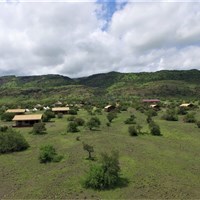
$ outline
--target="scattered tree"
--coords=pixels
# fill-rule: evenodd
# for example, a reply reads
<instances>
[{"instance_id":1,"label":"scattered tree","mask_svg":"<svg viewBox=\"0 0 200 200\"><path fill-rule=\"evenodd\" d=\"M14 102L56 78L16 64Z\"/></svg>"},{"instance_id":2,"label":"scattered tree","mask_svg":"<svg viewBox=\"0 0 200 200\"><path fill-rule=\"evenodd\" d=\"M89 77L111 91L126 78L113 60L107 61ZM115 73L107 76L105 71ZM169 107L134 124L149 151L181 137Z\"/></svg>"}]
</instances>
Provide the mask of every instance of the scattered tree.
<instances>
[{"instance_id":1,"label":"scattered tree","mask_svg":"<svg viewBox=\"0 0 200 200\"><path fill-rule=\"evenodd\" d=\"M1 115L1 120L4 121L12 121L13 117L14 119L15 113L6 113L6 112Z\"/></svg>"},{"instance_id":2,"label":"scattered tree","mask_svg":"<svg viewBox=\"0 0 200 200\"><path fill-rule=\"evenodd\" d=\"M175 109L168 109L164 115L163 114L162 118L168 121L178 121L178 116Z\"/></svg>"},{"instance_id":3,"label":"scattered tree","mask_svg":"<svg viewBox=\"0 0 200 200\"><path fill-rule=\"evenodd\" d=\"M138 131L135 126L129 126L128 131L130 136L138 136Z\"/></svg>"},{"instance_id":4,"label":"scattered tree","mask_svg":"<svg viewBox=\"0 0 200 200\"><path fill-rule=\"evenodd\" d=\"M87 123L87 127L91 130L94 128L99 128L99 127L101 124L100 120L98 119L100 118L95 117L91 117L89 121Z\"/></svg>"},{"instance_id":5,"label":"scattered tree","mask_svg":"<svg viewBox=\"0 0 200 200\"><path fill-rule=\"evenodd\" d=\"M83 142L83 149L88 152L88 159L91 160L92 160L92 156L91 153L94 152L93 146L86 144Z\"/></svg>"},{"instance_id":6,"label":"scattered tree","mask_svg":"<svg viewBox=\"0 0 200 200\"><path fill-rule=\"evenodd\" d=\"M149 124L150 133L155 136L161 136L161 133L159 125L157 124L153 121Z\"/></svg>"},{"instance_id":7,"label":"scattered tree","mask_svg":"<svg viewBox=\"0 0 200 200\"><path fill-rule=\"evenodd\" d=\"M184 122L191 123L195 123L196 121L195 117L195 113L193 112L186 114L183 120Z\"/></svg>"},{"instance_id":8,"label":"scattered tree","mask_svg":"<svg viewBox=\"0 0 200 200\"><path fill-rule=\"evenodd\" d=\"M63 119L63 114L62 113L58 113L57 116L57 118L61 119L62 117Z\"/></svg>"},{"instance_id":9,"label":"scattered tree","mask_svg":"<svg viewBox=\"0 0 200 200\"><path fill-rule=\"evenodd\" d=\"M126 124L135 124L136 123L135 120L136 118L134 114L133 114L123 122Z\"/></svg>"},{"instance_id":10,"label":"scattered tree","mask_svg":"<svg viewBox=\"0 0 200 200\"><path fill-rule=\"evenodd\" d=\"M46 132L45 123L41 122L37 123L36 122L33 126L33 128L31 132L29 132L35 135L39 135L48 133Z\"/></svg>"},{"instance_id":11,"label":"scattered tree","mask_svg":"<svg viewBox=\"0 0 200 200\"><path fill-rule=\"evenodd\" d=\"M62 160L61 159L64 157L62 155L58 155L56 152L55 148L51 145L44 145L46 146L42 146L40 149L40 152L39 157L40 163L54 162L58 162Z\"/></svg>"},{"instance_id":12,"label":"scattered tree","mask_svg":"<svg viewBox=\"0 0 200 200\"><path fill-rule=\"evenodd\" d=\"M29 146L28 142L25 140L24 136L10 128L5 130L3 127L3 132L1 128L0 135L0 153L5 153L10 152L21 151L27 149Z\"/></svg>"},{"instance_id":13,"label":"scattered tree","mask_svg":"<svg viewBox=\"0 0 200 200\"><path fill-rule=\"evenodd\" d=\"M78 124L76 122L72 121L73 122L69 122L67 128L67 132L73 132L71 133L78 132L79 131L77 127L78 127Z\"/></svg>"},{"instance_id":14,"label":"scattered tree","mask_svg":"<svg viewBox=\"0 0 200 200\"><path fill-rule=\"evenodd\" d=\"M112 111L113 112L109 112L107 115L107 118L110 123L114 120L112 119L115 119L117 116L116 112Z\"/></svg>"},{"instance_id":15,"label":"scattered tree","mask_svg":"<svg viewBox=\"0 0 200 200\"><path fill-rule=\"evenodd\" d=\"M100 162L97 164L92 165L89 172L88 173L86 178L84 181L84 187L89 188L97 189L102 190L113 188L118 185L120 181L120 177L119 173L120 171L119 160L119 156L118 152L112 152L111 156L106 153L101 154Z\"/></svg>"}]
</instances>

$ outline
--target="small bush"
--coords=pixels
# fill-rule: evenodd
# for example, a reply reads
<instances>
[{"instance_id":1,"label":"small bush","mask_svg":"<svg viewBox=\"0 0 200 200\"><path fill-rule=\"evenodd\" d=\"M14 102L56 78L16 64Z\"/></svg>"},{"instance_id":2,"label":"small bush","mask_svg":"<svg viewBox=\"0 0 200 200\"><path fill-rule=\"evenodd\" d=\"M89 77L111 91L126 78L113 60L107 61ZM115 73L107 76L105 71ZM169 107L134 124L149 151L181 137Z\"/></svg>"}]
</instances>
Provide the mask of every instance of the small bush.
<instances>
[{"instance_id":1,"label":"small bush","mask_svg":"<svg viewBox=\"0 0 200 200\"><path fill-rule=\"evenodd\" d=\"M78 127L78 124L76 122L72 121L73 122L69 122L67 128L67 132L72 132L70 133L78 132L79 131L77 127Z\"/></svg>"},{"instance_id":2,"label":"small bush","mask_svg":"<svg viewBox=\"0 0 200 200\"><path fill-rule=\"evenodd\" d=\"M98 119L100 118L95 117L91 117L89 121L87 123L87 127L91 130L94 128L99 128L99 127L101 124L100 120Z\"/></svg>"},{"instance_id":3,"label":"small bush","mask_svg":"<svg viewBox=\"0 0 200 200\"><path fill-rule=\"evenodd\" d=\"M0 132L6 132L8 130L8 126L0 126Z\"/></svg>"},{"instance_id":4,"label":"small bush","mask_svg":"<svg viewBox=\"0 0 200 200\"><path fill-rule=\"evenodd\" d=\"M177 111L178 114L181 115L185 115L189 112L187 112L187 108L181 107L179 107Z\"/></svg>"},{"instance_id":5,"label":"small bush","mask_svg":"<svg viewBox=\"0 0 200 200\"><path fill-rule=\"evenodd\" d=\"M199 129L200 127L200 121L197 121L196 124Z\"/></svg>"},{"instance_id":6,"label":"small bush","mask_svg":"<svg viewBox=\"0 0 200 200\"><path fill-rule=\"evenodd\" d=\"M136 118L135 115L132 114L132 115L123 122L126 124L136 124L135 119Z\"/></svg>"},{"instance_id":7,"label":"small bush","mask_svg":"<svg viewBox=\"0 0 200 200\"><path fill-rule=\"evenodd\" d=\"M128 131L130 136L138 136L138 132L135 126L129 126Z\"/></svg>"},{"instance_id":8,"label":"small bush","mask_svg":"<svg viewBox=\"0 0 200 200\"><path fill-rule=\"evenodd\" d=\"M150 131L151 134L155 136L161 136L161 133L159 125L152 121L149 125Z\"/></svg>"},{"instance_id":9,"label":"small bush","mask_svg":"<svg viewBox=\"0 0 200 200\"><path fill-rule=\"evenodd\" d=\"M40 152L39 157L40 163L54 162L58 162L62 160L63 156L61 155L57 155L55 148L51 145L44 145L46 146L42 146L40 149Z\"/></svg>"},{"instance_id":10,"label":"small bush","mask_svg":"<svg viewBox=\"0 0 200 200\"><path fill-rule=\"evenodd\" d=\"M110 123L114 120L112 119L115 119L117 116L116 112L112 111L107 114L107 118Z\"/></svg>"},{"instance_id":11,"label":"small bush","mask_svg":"<svg viewBox=\"0 0 200 200\"><path fill-rule=\"evenodd\" d=\"M77 115L77 110L74 109L70 109L69 112L69 114L73 115Z\"/></svg>"},{"instance_id":12,"label":"small bush","mask_svg":"<svg viewBox=\"0 0 200 200\"><path fill-rule=\"evenodd\" d=\"M8 129L5 131L0 131L0 153L5 153L10 152L21 151L27 149L29 146L28 142L25 139L20 133L15 131L12 129Z\"/></svg>"},{"instance_id":13,"label":"small bush","mask_svg":"<svg viewBox=\"0 0 200 200\"><path fill-rule=\"evenodd\" d=\"M6 113L6 112L1 115L1 120L4 121L12 121L13 117L14 119L15 113Z\"/></svg>"},{"instance_id":14,"label":"small bush","mask_svg":"<svg viewBox=\"0 0 200 200\"><path fill-rule=\"evenodd\" d=\"M184 122L191 123L195 123L196 121L195 117L195 113L193 112L186 114L183 120Z\"/></svg>"},{"instance_id":15,"label":"small bush","mask_svg":"<svg viewBox=\"0 0 200 200\"><path fill-rule=\"evenodd\" d=\"M79 126L83 126L85 124L85 120L81 118L75 118L74 120L77 124Z\"/></svg>"},{"instance_id":16,"label":"small bush","mask_svg":"<svg viewBox=\"0 0 200 200\"><path fill-rule=\"evenodd\" d=\"M62 113L58 113L57 116L57 118L61 119L62 117L63 119L63 114Z\"/></svg>"},{"instance_id":17,"label":"small bush","mask_svg":"<svg viewBox=\"0 0 200 200\"><path fill-rule=\"evenodd\" d=\"M112 152L111 156L106 153L101 154L101 158L99 164L95 164L91 166L90 170L87 175L83 183L83 187L101 190L103 190L113 188L117 186L119 184L120 180L120 173L119 175L120 170L119 161L119 157L118 152Z\"/></svg>"},{"instance_id":18,"label":"small bush","mask_svg":"<svg viewBox=\"0 0 200 200\"><path fill-rule=\"evenodd\" d=\"M43 122L48 122L53 118L55 118L55 113L50 110L46 110L44 113L43 118Z\"/></svg>"},{"instance_id":19,"label":"small bush","mask_svg":"<svg viewBox=\"0 0 200 200\"><path fill-rule=\"evenodd\" d=\"M46 132L45 123L41 122L43 123L40 122L39 123L35 123L33 126L33 130L29 133L31 133L35 135L39 135L46 134Z\"/></svg>"},{"instance_id":20,"label":"small bush","mask_svg":"<svg viewBox=\"0 0 200 200\"><path fill-rule=\"evenodd\" d=\"M161 117L164 119L168 121L178 121L178 116L175 110L176 109L170 109L166 111L166 113Z\"/></svg>"},{"instance_id":21,"label":"small bush","mask_svg":"<svg viewBox=\"0 0 200 200\"><path fill-rule=\"evenodd\" d=\"M75 120L75 116L70 116L66 119L69 121L74 121Z\"/></svg>"}]
</instances>

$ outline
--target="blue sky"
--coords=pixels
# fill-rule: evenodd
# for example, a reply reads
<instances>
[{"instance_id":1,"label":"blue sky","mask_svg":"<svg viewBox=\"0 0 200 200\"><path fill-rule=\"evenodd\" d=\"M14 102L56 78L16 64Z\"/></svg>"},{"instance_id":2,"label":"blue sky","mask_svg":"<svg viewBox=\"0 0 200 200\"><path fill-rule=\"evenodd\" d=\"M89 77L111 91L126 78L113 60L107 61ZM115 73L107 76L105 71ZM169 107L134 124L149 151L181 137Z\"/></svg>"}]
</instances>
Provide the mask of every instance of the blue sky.
<instances>
[{"instance_id":1,"label":"blue sky","mask_svg":"<svg viewBox=\"0 0 200 200\"><path fill-rule=\"evenodd\" d=\"M123 9L123 8L126 4L125 0L124 2L118 2L115 0L97 0L97 3L101 5L102 5L102 11L98 13L97 12L98 17L103 18L106 22L105 26L101 29L106 30L108 28L110 20L111 20L113 15L117 10L122 9Z\"/></svg>"}]
</instances>

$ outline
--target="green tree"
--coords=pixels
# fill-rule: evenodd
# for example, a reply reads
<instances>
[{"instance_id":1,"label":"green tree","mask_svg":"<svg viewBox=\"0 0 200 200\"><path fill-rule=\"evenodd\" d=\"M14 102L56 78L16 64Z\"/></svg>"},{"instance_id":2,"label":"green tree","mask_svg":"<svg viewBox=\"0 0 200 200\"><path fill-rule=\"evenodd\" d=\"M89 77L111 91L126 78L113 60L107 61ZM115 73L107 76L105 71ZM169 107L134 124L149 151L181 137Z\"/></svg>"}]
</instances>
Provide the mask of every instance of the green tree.
<instances>
[{"instance_id":1,"label":"green tree","mask_svg":"<svg viewBox=\"0 0 200 200\"><path fill-rule=\"evenodd\" d=\"M106 153L102 153L101 155L100 162L97 164L92 165L89 172L88 173L86 178L84 181L84 186L87 188L99 189L101 190L113 188L119 184L120 180L120 176L119 172L120 172L119 160L119 156L118 152L112 152L110 156Z\"/></svg>"},{"instance_id":2,"label":"green tree","mask_svg":"<svg viewBox=\"0 0 200 200\"><path fill-rule=\"evenodd\" d=\"M175 109L168 109L164 115L163 114L162 118L168 121L178 121L178 116Z\"/></svg>"},{"instance_id":3,"label":"green tree","mask_svg":"<svg viewBox=\"0 0 200 200\"><path fill-rule=\"evenodd\" d=\"M48 122L53 118L55 118L55 113L50 110L46 110L44 113L43 118L43 122Z\"/></svg>"},{"instance_id":4,"label":"green tree","mask_svg":"<svg viewBox=\"0 0 200 200\"><path fill-rule=\"evenodd\" d=\"M78 132L79 131L77 127L78 127L78 124L76 122L72 121L70 123L69 121L67 128L67 132L72 132L70 133Z\"/></svg>"},{"instance_id":5,"label":"green tree","mask_svg":"<svg viewBox=\"0 0 200 200\"><path fill-rule=\"evenodd\" d=\"M195 113L193 112L186 114L183 120L184 122L191 123L195 123L196 121L195 117Z\"/></svg>"},{"instance_id":6,"label":"green tree","mask_svg":"<svg viewBox=\"0 0 200 200\"><path fill-rule=\"evenodd\" d=\"M6 112L1 115L1 120L4 121L12 121L13 117L14 119L15 113L6 113Z\"/></svg>"},{"instance_id":7,"label":"green tree","mask_svg":"<svg viewBox=\"0 0 200 200\"><path fill-rule=\"evenodd\" d=\"M52 145L44 145L46 146L42 146L40 149L40 152L39 157L40 163L55 162L59 162L63 157L62 155L58 155L55 149Z\"/></svg>"},{"instance_id":8,"label":"green tree","mask_svg":"<svg viewBox=\"0 0 200 200\"><path fill-rule=\"evenodd\" d=\"M33 128L31 132L31 133L35 135L46 134L46 132L45 123L41 122L37 123L36 122L33 126Z\"/></svg>"},{"instance_id":9,"label":"green tree","mask_svg":"<svg viewBox=\"0 0 200 200\"><path fill-rule=\"evenodd\" d=\"M98 119L100 118L95 117L91 117L89 121L87 123L87 127L91 130L94 128L99 128L99 127L101 124L100 120Z\"/></svg>"},{"instance_id":10,"label":"green tree","mask_svg":"<svg viewBox=\"0 0 200 200\"><path fill-rule=\"evenodd\" d=\"M157 124L153 121L149 124L150 133L155 136L161 136L161 133L159 125Z\"/></svg>"},{"instance_id":11,"label":"green tree","mask_svg":"<svg viewBox=\"0 0 200 200\"><path fill-rule=\"evenodd\" d=\"M83 149L88 152L88 159L91 160L92 160L92 156L91 153L95 151L94 150L93 146L83 143Z\"/></svg>"},{"instance_id":12,"label":"green tree","mask_svg":"<svg viewBox=\"0 0 200 200\"><path fill-rule=\"evenodd\" d=\"M2 131L0 131L0 153L5 153L10 152L21 151L27 149L29 146L28 142L25 140L24 136L10 128Z\"/></svg>"},{"instance_id":13,"label":"green tree","mask_svg":"<svg viewBox=\"0 0 200 200\"><path fill-rule=\"evenodd\" d=\"M116 112L112 111L113 112L109 112L107 115L107 118L110 123L114 120L112 119L115 119L117 116Z\"/></svg>"},{"instance_id":14,"label":"green tree","mask_svg":"<svg viewBox=\"0 0 200 200\"><path fill-rule=\"evenodd\" d=\"M135 126L129 126L128 131L130 136L138 136L138 131Z\"/></svg>"}]
</instances>

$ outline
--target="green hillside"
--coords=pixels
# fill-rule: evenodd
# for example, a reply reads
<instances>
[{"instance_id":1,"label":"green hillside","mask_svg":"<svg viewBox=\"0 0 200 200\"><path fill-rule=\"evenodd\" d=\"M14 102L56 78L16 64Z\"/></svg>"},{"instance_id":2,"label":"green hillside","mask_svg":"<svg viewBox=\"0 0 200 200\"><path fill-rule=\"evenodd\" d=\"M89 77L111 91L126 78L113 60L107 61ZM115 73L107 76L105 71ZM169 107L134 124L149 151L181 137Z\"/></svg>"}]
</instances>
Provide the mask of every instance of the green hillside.
<instances>
[{"instance_id":1,"label":"green hillside","mask_svg":"<svg viewBox=\"0 0 200 200\"><path fill-rule=\"evenodd\" d=\"M148 73L147 72L137 73L126 73L112 72L101 74L92 75L92 76L74 79L59 75L23 76L18 77L16 76L8 76L0 77L0 92L1 98L0 103L32 101L49 101L49 100L54 101L59 99L63 99L67 101L72 100L87 100L93 98L109 99L112 98L155 98L153 97L160 98L200 98L200 71L196 70L192 70L180 71L176 70L170 71L165 70L165 71L152 72Z\"/></svg>"}]
</instances>

